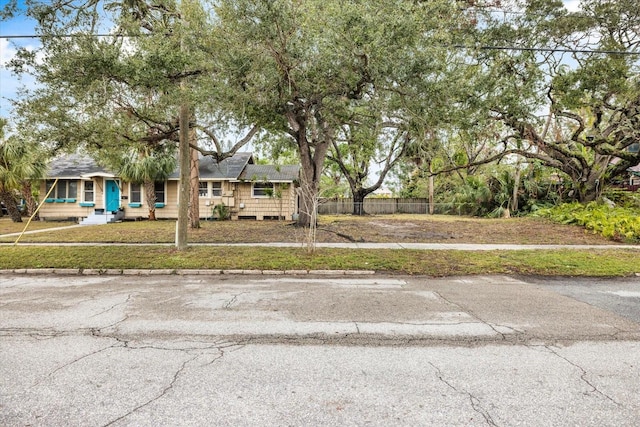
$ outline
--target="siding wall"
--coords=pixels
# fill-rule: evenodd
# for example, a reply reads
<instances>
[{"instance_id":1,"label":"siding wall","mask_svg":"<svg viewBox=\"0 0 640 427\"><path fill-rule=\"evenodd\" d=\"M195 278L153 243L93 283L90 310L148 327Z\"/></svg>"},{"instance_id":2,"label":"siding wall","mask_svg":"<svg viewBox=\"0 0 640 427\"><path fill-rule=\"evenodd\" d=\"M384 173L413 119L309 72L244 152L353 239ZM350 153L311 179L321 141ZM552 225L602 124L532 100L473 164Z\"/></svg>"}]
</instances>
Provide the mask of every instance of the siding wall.
<instances>
[{"instance_id":1,"label":"siding wall","mask_svg":"<svg viewBox=\"0 0 640 427\"><path fill-rule=\"evenodd\" d=\"M296 210L296 198L294 186L290 184L275 184L277 189L282 188L282 198L252 198L252 184L247 182L239 182L235 183L224 181L222 185L222 197L199 197L200 218L204 219L212 217L212 208L218 204L223 203L230 208L232 219L239 219L239 217L254 217L260 221L267 217L282 217L287 220L292 220L293 214ZM83 207L79 204L84 201L82 181L78 180L78 194L75 202L58 202L44 203L40 211L40 217L44 219L81 218L87 217L97 209L104 209L104 196L105 180L101 178L94 178L94 207ZM179 185L178 181L168 181L165 185L165 207L156 207L155 213L157 219L176 219L178 215L178 199ZM129 183L120 183L121 206L124 210L126 219L147 218L149 212L145 198L144 187L142 190L140 207L133 207L129 205L131 200ZM44 181L40 184L40 194L42 198L46 195L46 185Z\"/></svg>"},{"instance_id":2,"label":"siding wall","mask_svg":"<svg viewBox=\"0 0 640 427\"><path fill-rule=\"evenodd\" d=\"M266 197L256 198L252 196L252 183L248 182L242 183L237 183L238 205L232 211L232 219L246 218L250 218L254 217L258 220L262 220L266 217L270 217L274 218L281 217L286 220L291 220L295 211L296 199L294 186L291 184L275 184L276 191L282 190L282 198L270 197Z\"/></svg>"},{"instance_id":3,"label":"siding wall","mask_svg":"<svg viewBox=\"0 0 640 427\"><path fill-rule=\"evenodd\" d=\"M169 181L165 183L165 196L164 207L156 207L155 214L157 219L164 219L177 218L178 209L177 204L179 187L177 181ZM148 218L149 214L149 210L146 201L146 195L143 184L141 187L141 207L134 207L130 206L131 197L130 192L130 184L126 183L122 185L122 195L128 198L121 200L121 205L124 209L126 219Z\"/></svg>"},{"instance_id":4,"label":"siding wall","mask_svg":"<svg viewBox=\"0 0 640 427\"><path fill-rule=\"evenodd\" d=\"M45 201L42 205L39 212L40 217L46 219L60 219L85 217L91 214L96 209L104 209L104 189L105 185L103 177L94 179L94 207L83 207L79 204L84 201L84 189L83 180L63 180L66 181L77 181L77 197L75 202L49 202ZM47 193L46 182L42 181L39 187L40 200L43 200ZM55 200L55 188L49 198Z\"/></svg>"},{"instance_id":5,"label":"siding wall","mask_svg":"<svg viewBox=\"0 0 640 427\"><path fill-rule=\"evenodd\" d=\"M235 192L234 191L236 184L226 181L222 181L222 196L218 197L199 197L199 210L200 218L203 219L211 218L213 209L217 205L222 203L232 210L236 204L234 196ZM210 189L209 188L211 194L211 187ZM209 184L210 188L211 184Z\"/></svg>"}]
</instances>

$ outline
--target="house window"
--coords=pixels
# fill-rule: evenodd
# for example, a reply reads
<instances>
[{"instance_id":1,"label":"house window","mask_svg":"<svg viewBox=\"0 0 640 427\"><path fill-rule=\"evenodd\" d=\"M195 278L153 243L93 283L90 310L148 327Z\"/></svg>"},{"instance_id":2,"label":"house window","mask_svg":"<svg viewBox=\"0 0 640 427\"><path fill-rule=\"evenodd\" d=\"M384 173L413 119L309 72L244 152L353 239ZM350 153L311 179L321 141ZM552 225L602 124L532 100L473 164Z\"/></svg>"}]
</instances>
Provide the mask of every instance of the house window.
<instances>
[{"instance_id":1,"label":"house window","mask_svg":"<svg viewBox=\"0 0 640 427\"><path fill-rule=\"evenodd\" d=\"M213 197L221 197L222 195L222 182L212 182L212 193Z\"/></svg>"},{"instance_id":2,"label":"house window","mask_svg":"<svg viewBox=\"0 0 640 427\"><path fill-rule=\"evenodd\" d=\"M252 190L252 196L256 198L267 197L271 197L274 193L274 185L271 183L254 183Z\"/></svg>"},{"instance_id":3,"label":"house window","mask_svg":"<svg viewBox=\"0 0 640 427\"><path fill-rule=\"evenodd\" d=\"M130 199L129 203L141 203L141 184L137 183L130 183L130 190L129 199Z\"/></svg>"},{"instance_id":4,"label":"house window","mask_svg":"<svg viewBox=\"0 0 640 427\"><path fill-rule=\"evenodd\" d=\"M47 194L51 197L53 197L56 195L53 193L49 194L49 192L51 189L54 183L54 181L52 180L46 180L46 183L45 194Z\"/></svg>"},{"instance_id":5,"label":"house window","mask_svg":"<svg viewBox=\"0 0 640 427\"><path fill-rule=\"evenodd\" d=\"M200 181L199 184L199 197L208 197L209 194L208 189L208 182L204 182Z\"/></svg>"},{"instance_id":6,"label":"house window","mask_svg":"<svg viewBox=\"0 0 640 427\"><path fill-rule=\"evenodd\" d=\"M156 198L156 203L165 203L165 186L164 182L155 182L154 187L155 194Z\"/></svg>"},{"instance_id":7,"label":"house window","mask_svg":"<svg viewBox=\"0 0 640 427\"><path fill-rule=\"evenodd\" d=\"M56 187L51 195L60 200L65 199L73 199L77 198L77 181L73 180L58 180ZM55 181L51 180L46 180L46 193L50 190L53 185Z\"/></svg>"},{"instance_id":8,"label":"house window","mask_svg":"<svg viewBox=\"0 0 640 427\"><path fill-rule=\"evenodd\" d=\"M92 181L84 181L84 188L83 201L86 202L94 202L94 182Z\"/></svg>"}]
</instances>

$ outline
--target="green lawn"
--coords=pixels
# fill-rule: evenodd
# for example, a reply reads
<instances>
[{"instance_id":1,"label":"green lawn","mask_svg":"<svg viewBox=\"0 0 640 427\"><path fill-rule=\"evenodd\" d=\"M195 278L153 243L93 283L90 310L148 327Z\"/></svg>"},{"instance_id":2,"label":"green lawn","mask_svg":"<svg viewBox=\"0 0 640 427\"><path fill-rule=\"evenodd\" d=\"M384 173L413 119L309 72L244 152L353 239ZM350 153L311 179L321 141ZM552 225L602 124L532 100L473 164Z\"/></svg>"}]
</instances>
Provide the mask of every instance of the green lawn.
<instances>
[{"instance_id":1,"label":"green lawn","mask_svg":"<svg viewBox=\"0 0 640 427\"><path fill-rule=\"evenodd\" d=\"M180 252L169 246L101 246L79 247L5 246L0 248L0 269L43 268L77 268L110 269L145 268L156 269L203 269L312 270L321 269L374 270L379 272L437 276L484 274L565 275L574 276L629 276L640 272L640 251L632 249L625 250L600 249L591 251L577 250L522 251L484 251L480 252L452 251L318 249L312 256L301 249L287 248L194 246Z\"/></svg>"},{"instance_id":2,"label":"green lawn","mask_svg":"<svg viewBox=\"0 0 640 427\"><path fill-rule=\"evenodd\" d=\"M343 241L339 234L348 234L368 242L402 238L425 242L456 243L494 243L599 244L601 248L589 250L481 251L437 251L362 249L318 249L311 255L302 248L192 246L183 252L157 243L172 244L175 237L175 221L131 222L101 226L77 227L24 235L20 243L88 243L92 242L115 243L115 246L43 246L11 245L16 237L0 238L6 245L0 247L0 269L47 268L135 269L139 268L168 269L323 270L374 270L379 272L439 276L475 274L506 274L596 276L629 276L640 272L640 251L637 245L630 245L629 249L607 249L606 244L615 243L574 226L558 226L545 220L521 218L506 221L453 217L431 217L423 215L417 218L409 216L387 216L356 218L348 216L321 218L321 241ZM287 222L271 221L204 222L202 229L189 231L189 242L303 242L304 233ZM14 224L4 217L0 222L0 234L21 231L25 224ZM30 225L29 230L46 227L59 227L73 224L36 222ZM445 233L456 239L437 240ZM126 246L136 242L140 246Z\"/></svg>"}]
</instances>

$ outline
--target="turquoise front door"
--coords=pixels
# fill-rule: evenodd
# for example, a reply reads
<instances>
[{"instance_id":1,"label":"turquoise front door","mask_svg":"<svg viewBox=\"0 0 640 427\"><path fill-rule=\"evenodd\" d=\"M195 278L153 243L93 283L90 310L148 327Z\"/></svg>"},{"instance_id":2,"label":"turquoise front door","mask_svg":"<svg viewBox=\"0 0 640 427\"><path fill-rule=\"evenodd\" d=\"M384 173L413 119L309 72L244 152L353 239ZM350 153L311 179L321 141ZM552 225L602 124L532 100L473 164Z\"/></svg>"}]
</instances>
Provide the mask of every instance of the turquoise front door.
<instances>
[{"instance_id":1,"label":"turquoise front door","mask_svg":"<svg viewBox=\"0 0 640 427\"><path fill-rule=\"evenodd\" d=\"M107 180L105 185L106 201L105 200L106 211L109 212L117 211L120 206L120 193L119 188L115 180Z\"/></svg>"}]
</instances>

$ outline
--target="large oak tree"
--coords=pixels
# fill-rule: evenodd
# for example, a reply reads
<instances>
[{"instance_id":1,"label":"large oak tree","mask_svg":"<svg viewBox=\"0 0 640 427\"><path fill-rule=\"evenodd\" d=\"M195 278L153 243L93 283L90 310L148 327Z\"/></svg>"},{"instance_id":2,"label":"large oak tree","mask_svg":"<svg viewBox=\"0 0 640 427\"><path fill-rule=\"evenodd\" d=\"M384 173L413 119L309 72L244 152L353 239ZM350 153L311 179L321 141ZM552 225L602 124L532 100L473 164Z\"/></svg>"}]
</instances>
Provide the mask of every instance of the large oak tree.
<instances>
[{"instance_id":1,"label":"large oak tree","mask_svg":"<svg viewBox=\"0 0 640 427\"><path fill-rule=\"evenodd\" d=\"M569 13L560 1L549 0L502 2L505 8L513 7L510 14L485 16L480 46L475 55L479 71L473 77L478 85L468 98L482 100L471 111L486 112L478 125L492 121L501 123L504 127L491 150L486 151L484 158L478 158L475 163L489 162L513 154L533 159L557 171L566 184L571 187L574 198L584 202L594 200L606 185L640 162L640 153L631 149L640 140L640 3L632 0L584 0L579 11Z\"/></svg>"}]
</instances>

